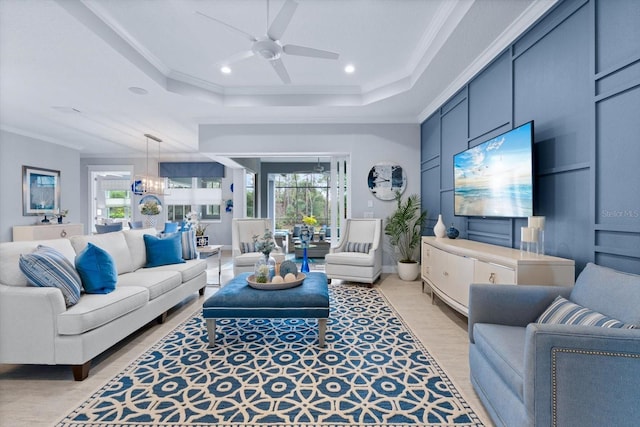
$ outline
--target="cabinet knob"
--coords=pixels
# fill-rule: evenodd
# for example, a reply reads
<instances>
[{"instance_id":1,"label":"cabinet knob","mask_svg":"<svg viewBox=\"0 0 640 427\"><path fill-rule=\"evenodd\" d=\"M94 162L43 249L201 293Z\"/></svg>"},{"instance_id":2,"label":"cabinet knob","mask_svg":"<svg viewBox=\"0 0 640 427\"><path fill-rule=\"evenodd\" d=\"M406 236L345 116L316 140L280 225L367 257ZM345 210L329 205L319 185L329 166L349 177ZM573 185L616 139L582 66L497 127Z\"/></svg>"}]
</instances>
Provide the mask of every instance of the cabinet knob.
<instances>
[{"instance_id":1,"label":"cabinet knob","mask_svg":"<svg viewBox=\"0 0 640 427\"><path fill-rule=\"evenodd\" d=\"M63 229L60 233L60 237L62 237L63 238L67 236L67 234L66 230Z\"/></svg>"},{"instance_id":2,"label":"cabinet knob","mask_svg":"<svg viewBox=\"0 0 640 427\"><path fill-rule=\"evenodd\" d=\"M491 272L493 273L490 273L489 279L489 283L494 284L495 284L496 277L495 273Z\"/></svg>"}]
</instances>

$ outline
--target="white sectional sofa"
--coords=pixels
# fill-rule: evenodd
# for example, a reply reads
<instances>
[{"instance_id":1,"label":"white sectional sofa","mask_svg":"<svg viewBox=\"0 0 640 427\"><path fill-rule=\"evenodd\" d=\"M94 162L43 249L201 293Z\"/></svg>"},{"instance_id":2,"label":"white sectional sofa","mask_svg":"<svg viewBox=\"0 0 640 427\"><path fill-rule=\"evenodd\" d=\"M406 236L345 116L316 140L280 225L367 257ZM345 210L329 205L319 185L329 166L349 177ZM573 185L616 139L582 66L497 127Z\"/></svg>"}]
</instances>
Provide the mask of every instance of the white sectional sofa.
<instances>
[{"instance_id":1,"label":"white sectional sofa","mask_svg":"<svg viewBox=\"0 0 640 427\"><path fill-rule=\"evenodd\" d=\"M143 234L156 234L156 229L142 229L87 236L74 236L68 239L9 242L0 243L0 364L58 364L71 365L75 380L83 380L88 376L91 360L98 355L152 320L164 321L168 310L197 290L202 296L206 282L206 261L197 259L181 263L143 269L146 262L146 253ZM118 273L115 291L105 294L81 294L79 302L67 309L62 293L59 288L30 286L19 266L20 255L33 252L40 244L60 251L73 265L76 255L82 251L89 242L105 250L113 257Z\"/></svg>"}]
</instances>

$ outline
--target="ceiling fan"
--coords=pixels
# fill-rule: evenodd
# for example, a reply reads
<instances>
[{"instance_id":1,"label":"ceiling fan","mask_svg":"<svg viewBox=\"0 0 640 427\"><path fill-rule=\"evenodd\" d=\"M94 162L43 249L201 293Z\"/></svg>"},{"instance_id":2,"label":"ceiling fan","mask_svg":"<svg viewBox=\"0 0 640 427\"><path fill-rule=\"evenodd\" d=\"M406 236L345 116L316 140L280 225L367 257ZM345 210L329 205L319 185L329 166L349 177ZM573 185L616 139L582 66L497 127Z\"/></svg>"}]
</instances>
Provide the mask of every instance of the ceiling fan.
<instances>
[{"instance_id":1,"label":"ceiling fan","mask_svg":"<svg viewBox=\"0 0 640 427\"><path fill-rule=\"evenodd\" d=\"M198 11L196 13L222 25L249 39L252 43L251 49L246 51L242 51L235 54L220 63L226 66L254 56L262 58L269 62L283 83L287 84L291 83L291 79L281 58L282 54L335 60L339 58L339 54L333 52L302 46L290 44L283 45L280 41L289 24L298 5L296 1L292 0L286 0L284 4L269 27L269 0L267 0L267 31L265 36L257 37L227 23Z\"/></svg>"}]
</instances>

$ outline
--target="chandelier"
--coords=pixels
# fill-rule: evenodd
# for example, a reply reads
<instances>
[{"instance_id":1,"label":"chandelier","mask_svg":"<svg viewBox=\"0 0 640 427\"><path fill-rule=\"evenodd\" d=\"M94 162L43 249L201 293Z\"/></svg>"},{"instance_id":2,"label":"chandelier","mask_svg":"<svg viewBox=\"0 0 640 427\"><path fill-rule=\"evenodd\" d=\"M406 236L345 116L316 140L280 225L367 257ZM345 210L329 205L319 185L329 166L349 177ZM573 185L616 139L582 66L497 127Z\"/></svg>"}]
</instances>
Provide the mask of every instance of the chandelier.
<instances>
[{"instance_id":1,"label":"chandelier","mask_svg":"<svg viewBox=\"0 0 640 427\"><path fill-rule=\"evenodd\" d=\"M134 194L139 195L145 195L149 194L158 195L165 195L165 182L164 178L155 175L149 174L149 141L150 139L158 143L158 163L160 159L160 147L161 139L151 134L143 134L146 138L146 175L135 175L131 187Z\"/></svg>"}]
</instances>

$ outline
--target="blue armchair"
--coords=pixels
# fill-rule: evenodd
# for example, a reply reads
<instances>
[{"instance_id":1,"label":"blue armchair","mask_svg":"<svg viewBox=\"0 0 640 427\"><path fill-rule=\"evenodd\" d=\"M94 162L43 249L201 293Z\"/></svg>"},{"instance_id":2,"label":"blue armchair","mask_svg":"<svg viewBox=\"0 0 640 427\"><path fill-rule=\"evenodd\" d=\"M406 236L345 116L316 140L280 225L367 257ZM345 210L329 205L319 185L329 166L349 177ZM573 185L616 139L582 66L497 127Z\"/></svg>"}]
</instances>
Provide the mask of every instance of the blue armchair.
<instances>
[{"instance_id":1,"label":"blue armchair","mask_svg":"<svg viewBox=\"0 0 640 427\"><path fill-rule=\"evenodd\" d=\"M469 313L469 354L471 381L480 399L497 426L636 426L640 419L640 329L610 328L569 324L534 323L559 294L578 305L616 319L630 326L640 327L640 276L620 272L589 263L579 276L573 288L542 286L489 285L472 284L470 288Z\"/></svg>"}]
</instances>

